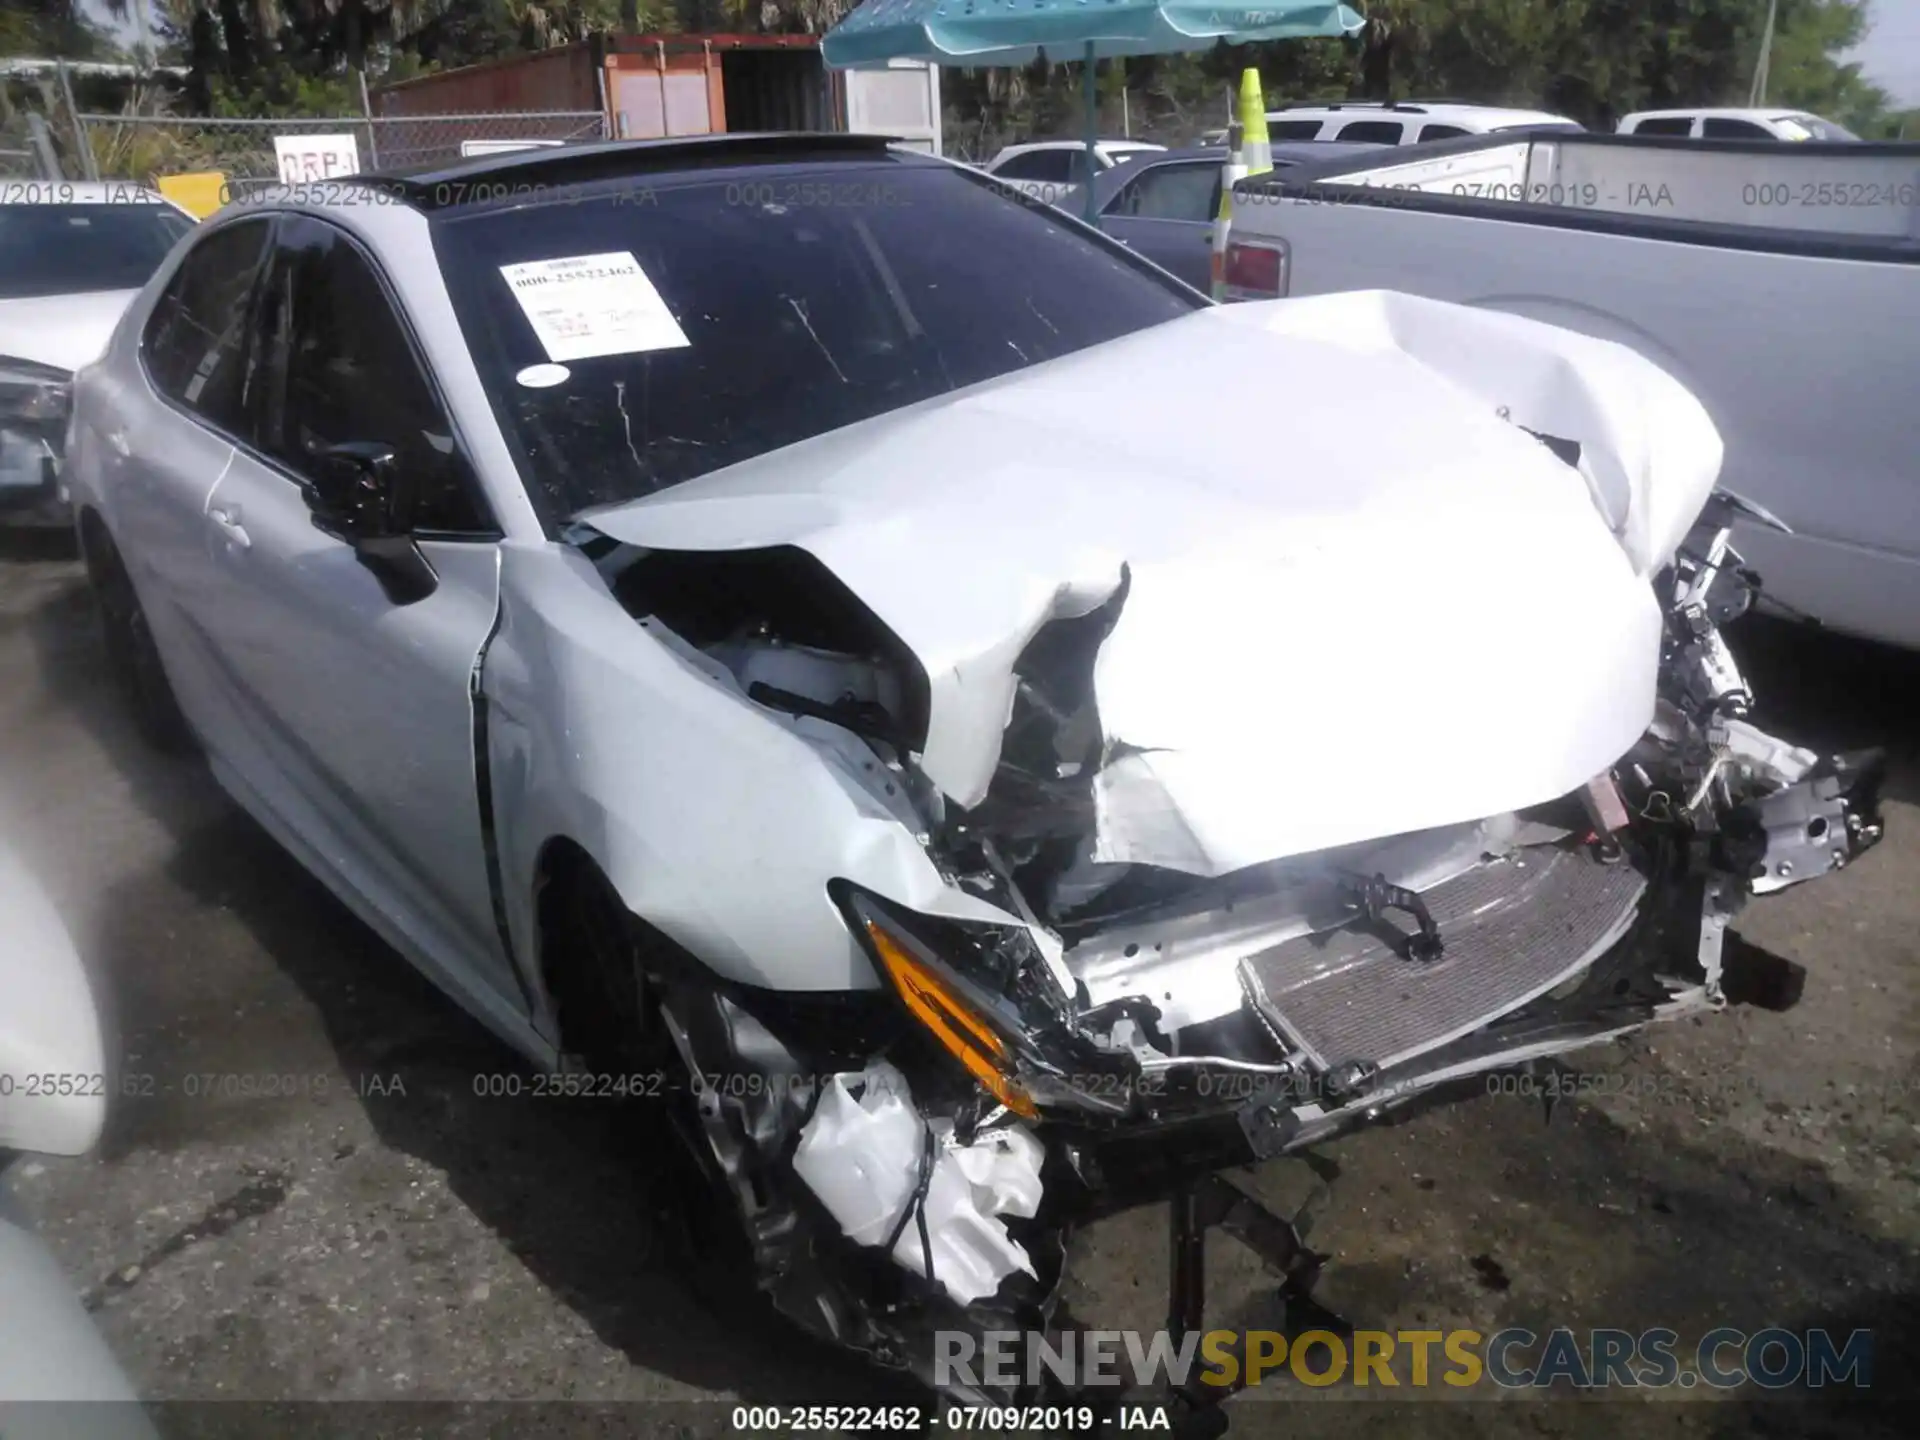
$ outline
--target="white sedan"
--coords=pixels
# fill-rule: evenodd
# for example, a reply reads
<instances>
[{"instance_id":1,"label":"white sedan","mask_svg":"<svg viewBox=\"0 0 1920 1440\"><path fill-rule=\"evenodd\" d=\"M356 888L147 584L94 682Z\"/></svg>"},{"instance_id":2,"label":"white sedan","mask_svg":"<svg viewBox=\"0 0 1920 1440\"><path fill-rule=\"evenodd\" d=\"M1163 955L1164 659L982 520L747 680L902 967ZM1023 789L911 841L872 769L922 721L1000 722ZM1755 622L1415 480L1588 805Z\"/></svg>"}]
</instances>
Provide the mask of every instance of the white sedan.
<instances>
[{"instance_id":1,"label":"white sedan","mask_svg":"<svg viewBox=\"0 0 1920 1440\"><path fill-rule=\"evenodd\" d=\"M1043 1329L1059 1291L1069 1229L1100 1209L1180 1195L1175 1315L1198 1332L1198 1227L1211 1215L1304 1285L1307 1252L1217 1172L1316 1145L1442 1087L1727 1003L1720 936L1747 894L1821 876L1876 839L1874 764L1795 751L1744 720L1752 700L1715 627L1747 601L1746 577L1727 562L1718 434L1681 385L1631 351L1528 321L1380 292L1218 307L1121 245L964 167L867 136L743 136L522 152L419 177L284 192L212 221L150 282L76 390L70 469L86 557L128 693L154 737L204 750L221 785L407 958L571 1093L643 1101L665 1173L684 1165L689 1257L733 1261L783 1313L822 1336L939 1382L943 1333ZM1620 480L1636 522L1616 532L1599 480Z\"/></svg>"},{"instance_id":2,"label":"white sedan","mask_svg":"<svg viewBox=\"0 0 1920 1440\"><path fill-rule=\"evenodd\" d=\"M1031 197L1054 203L1088 178L1087 148L1083 140L1054 140L1011 145L1002 149L982 168L995 179ZM1105 139L1095 142L1093 163L1100 173L1127 164L1141 156L1164 152L1164 146L1147 142Z\"/></svg>"},{"instance_id":3,"label":"white sedan","mask_svg":"<svg viewBox=\"0 0 1920 1440\"><path fill-rule=\"evenodd\" d=\"M180 237L194 227L194 217L153 190L130 183L0 180L0 524L68 526L73 521L58 479L72 372L99 355L123 311Z\"/></svg>"}]
</instances>

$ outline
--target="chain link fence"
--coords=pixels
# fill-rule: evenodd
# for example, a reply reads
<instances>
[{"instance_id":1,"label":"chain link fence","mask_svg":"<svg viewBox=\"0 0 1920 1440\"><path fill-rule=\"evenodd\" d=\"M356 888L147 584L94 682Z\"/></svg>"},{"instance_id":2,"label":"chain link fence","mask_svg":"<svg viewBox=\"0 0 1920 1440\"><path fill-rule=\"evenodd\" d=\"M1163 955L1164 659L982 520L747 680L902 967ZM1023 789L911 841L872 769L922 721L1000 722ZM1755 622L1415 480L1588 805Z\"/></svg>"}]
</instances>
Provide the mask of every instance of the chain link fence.
<instances>
[{"instance_id":1,"label":"chain link fence","mask_svg":"<svg viewBox=\"0 0 1920 1440\"><path fill-rule=\"evenodd\" d=\"M60 107L49 103L54 97L50 88L0 76L0 178L11 180L47 180L61 178L57 173L49 173L49 165L57 167L61 136L54 121Z\"/></svg>"},{"instance_id":2,"label":"chain link fence","mask_svg":"<svg viewBox=\"0 0 1920 1440\"><path fill-rule=\"evenodd\" d=\"M387 117L214 118L80 113L76 118L83 139L77 157L86 173L70 173L66 178L149 182L161 175L216 171L224 174L235 195L278 182L281 176L276 137L352 136L362 172L407 173L463 159L463 148L482 149L520 141L561 143L605 138L605 119L599 111L542 111Z\"/></svg>"},{"instance_id":3,"label":"chain link fence","mask_svg":"<svg viewBox=\"0 0 1920 1440\"><path fill-rule=\"evenodd\" d=\"M0 119L0 179L46 179L41 162L32 146L26 116L13 116Z\"/></svg>"}]
</instances>

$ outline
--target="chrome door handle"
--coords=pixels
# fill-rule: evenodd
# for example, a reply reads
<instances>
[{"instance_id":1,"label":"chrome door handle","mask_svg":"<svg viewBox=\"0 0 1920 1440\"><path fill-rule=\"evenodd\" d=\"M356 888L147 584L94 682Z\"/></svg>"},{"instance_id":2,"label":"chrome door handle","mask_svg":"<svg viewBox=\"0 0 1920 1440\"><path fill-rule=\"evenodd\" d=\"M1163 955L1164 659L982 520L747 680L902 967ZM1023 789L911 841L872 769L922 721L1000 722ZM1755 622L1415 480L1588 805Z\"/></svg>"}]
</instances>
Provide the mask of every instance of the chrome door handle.
<instances>
[{"instance_id":1,"label":"chrome door handle","mask_svg":"<svg viewBox=\"0 0 1920 1440\"><path fill-rule=\"evenodd\" d=\"M250 538L240 522L240 510L238 505L227 507L209 506L207 513L222 530L227 539L240 548L249 548Z\"/></svg>"}]
</instances>

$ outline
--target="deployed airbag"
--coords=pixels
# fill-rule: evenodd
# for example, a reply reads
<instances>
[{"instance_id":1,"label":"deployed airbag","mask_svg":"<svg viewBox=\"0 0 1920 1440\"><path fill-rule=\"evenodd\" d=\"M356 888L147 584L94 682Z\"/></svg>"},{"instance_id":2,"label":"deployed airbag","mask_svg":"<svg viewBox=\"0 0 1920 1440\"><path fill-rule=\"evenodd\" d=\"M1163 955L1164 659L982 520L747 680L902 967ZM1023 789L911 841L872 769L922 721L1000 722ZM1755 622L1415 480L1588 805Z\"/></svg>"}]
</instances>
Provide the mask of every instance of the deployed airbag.
<instances>
[{"instance_id":1,"label":"deployed airbag","mask_svg":"<svg viewBox=\"0 0 1920 1440\"><path fill-rule=\"evenodd\" d=\"M964 1305L993 1294L1005 1277L1016 1271L1034 1275L1031 1259L996 1217L1005 1214L1031 1218L1039 1208L1042 1145L1022 1129L991 1131L968 1146L954 1145L951 1123L925 1121L914 1106L905 1076L883 1060L862 1071L831 1077L797 1147L792 1168L824 1204L848 1236L863 1246L880 1246L897 1233L890 1255L903 1267L930 1276ZM923 1199L916 1199L930 1146L931 1164ZM921 1218L932 1253L922 1241Z\"/></svg>"}]
</instances>

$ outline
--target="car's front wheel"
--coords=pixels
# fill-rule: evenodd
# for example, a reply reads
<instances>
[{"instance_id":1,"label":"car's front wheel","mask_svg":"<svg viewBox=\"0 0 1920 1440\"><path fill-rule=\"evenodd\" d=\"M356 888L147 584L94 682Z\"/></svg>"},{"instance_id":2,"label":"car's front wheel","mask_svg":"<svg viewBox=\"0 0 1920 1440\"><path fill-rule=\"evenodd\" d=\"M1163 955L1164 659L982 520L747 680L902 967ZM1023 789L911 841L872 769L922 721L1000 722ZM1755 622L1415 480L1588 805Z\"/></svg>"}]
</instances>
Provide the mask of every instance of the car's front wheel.
<instances>
[{"instance_id":1,"label":"car's front wheel","mask_svg":"<svg viewBox=\"0 0 1920 1440\"><path fill-rule=\"evenodd\" d=\"M98 604L110 669L143 737L161 752L178 755L192 754L197 747L191 730L180 708L143 609L115 545L96 522L83 528L84 551L89 576Z\"/></svg>"},{"instance_id":2,"label":"car's front wheel","mask_svg":"<svg viewBox=\"0 0 1920 1440\"><path fill-rule=\"evenodd\" d=\"M669 1229L666 1252L682 1260L693 1288L711 1303L726 1309L753 1288L750 1249L737 1202L729 1192L723 1165L705 1146L698 1108L698 1086L670 1035L661 979L650 962L649 943L666 944L633 921L611 883L584 858L566 866L548 881L540 900L548 979L565 1048L576 1064L595 1074L647 1077L649 1094L640 1113L650 1142L662 1146L654 1176L658 1217Z\"/></svg>"}]
</instances>

